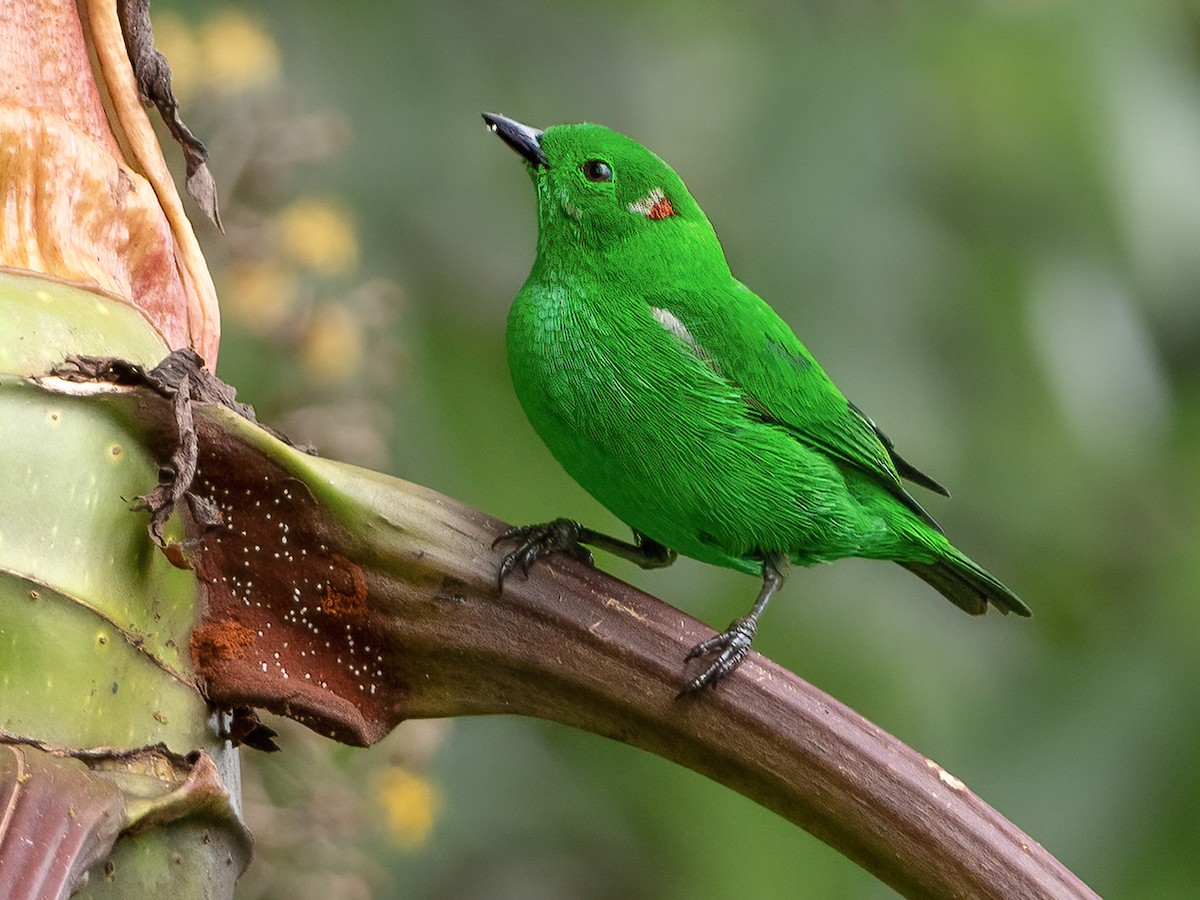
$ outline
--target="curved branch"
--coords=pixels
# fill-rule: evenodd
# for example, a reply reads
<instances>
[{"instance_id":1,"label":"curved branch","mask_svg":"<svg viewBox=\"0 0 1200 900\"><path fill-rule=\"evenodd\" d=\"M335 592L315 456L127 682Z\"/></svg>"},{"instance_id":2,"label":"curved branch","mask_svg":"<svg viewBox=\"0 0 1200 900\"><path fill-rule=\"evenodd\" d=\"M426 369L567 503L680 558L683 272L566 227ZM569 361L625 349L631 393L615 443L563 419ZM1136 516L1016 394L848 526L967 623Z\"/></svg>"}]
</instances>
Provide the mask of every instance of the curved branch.
<instances>
[{"instance_id":1,"label":"curved branch","mask_svg":"<svg viewBox=\"0 0 1200 900\"><path fill-rule=\"evenodd\" d=\"M755 653L714 690L680 696L684 654L712 630L661 601L577 561L564 559L535 567L528 580L511 579L500 597L485 588L417 607L403 600L388 609L387 622L410 655L399 661L411 692L394 710L395 719L475 713L519 713L575 726L646 749L725 784L814 834L909 897L1088 898L1097 896L1049 853L942 768L801 678ZM470 584L489 584L499 560L488 548L503 524L440 497L444 525L469 535Z\"/></svg>"},{"instance_id":2,"label":"curved branch","mask_svg":"<svg viewBox=\"0 0 1200 900\"><path fill-rule=\"evenodd\" d=\"M676 609L573 559L537 565L528 580L510 579L501 595L494 584L501 555L490 546L502 523L442 495L386 476L303 454L222 405L196 402L191 409L200 454L189 506L208 510L187 549L206 592L205 613L192 638L193 660L214 703L272 709L350 743L371 743L406 718L515 713L566 723L649 750L724 783L806 829L909 897L1088 898L1096 896L1057 860L943 769L817 689L755 653L714 690L679 697L685 653L710 630ZM174 448L171 401L142 388L96 396L141 420L164 460Z\"/></svg>"},{"instance_id":3,"label":"curved branch","mask_svg":"<svg viewBox=\"0 0 1200 900\"><path fill-rule=\"evenodd\" d=\"M347 699L369 692L386 699L373 722L371 708L360 703L365 740L377 739L405 718L514 713L561 722L644 748L721 782L800 825L908 896L1019 898L1096 896L1056 859L944 770L816 688L755 653L715 690L679 697L685 653L711 630L667 604L572 559L536 566L529 579L511 578L500 595L494 584L500 555L490 547L503 524L448 498L407 483L304 456L221 411L208 410L197 421L226 423L283 462L292 485L307 484L318 507L331 508L353 496L355 503L341 509L342 525L354 539L329 526L314 529L340 556L362 565L362 580L365 621L353 638L381 651L360 662ZM263 705L252 678L268 660L264 651L239 672L209 666L211 683L234 687L228 702ZM267 705L295 716L304 703L293 688ZM344 587L333 602L348 611L360 591ZM230 470L231 463L201 457L201 471ZM238 462L247 478L279 478ZM202 441L212 452L218 441L201 424ZM235 513L244 528L250 514L245 505ZM325 568L345 570L341 560ZM311 708L298 718L315 718Z\"/></svg>"}]
</instances>

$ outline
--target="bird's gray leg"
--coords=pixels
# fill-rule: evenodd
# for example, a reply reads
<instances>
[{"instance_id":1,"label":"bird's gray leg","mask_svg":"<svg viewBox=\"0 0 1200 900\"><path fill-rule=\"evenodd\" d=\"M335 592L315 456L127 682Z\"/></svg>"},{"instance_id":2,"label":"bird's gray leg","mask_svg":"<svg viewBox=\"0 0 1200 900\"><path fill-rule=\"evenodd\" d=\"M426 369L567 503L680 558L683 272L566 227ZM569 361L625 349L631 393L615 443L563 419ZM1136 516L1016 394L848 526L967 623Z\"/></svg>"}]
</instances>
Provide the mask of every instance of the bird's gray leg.
<instances>
[{"instance_id":1,"label":"bird's gray leg","mask_svg":"<svg viewBox=\"0 0 1200 900\"><path fill-rule=\"evenodd\" d=\"M690 693L714 684L734 670L747 655L756 632L758 620L773 596L782 585L786 577L788 559L780 554L764 558L762 569L762 587L750 612L745 616L734 620L725 631L696 645L685 657L685 662L718 650L719 654L703 672L688 681L682 694Z\"/></svg>"},{"instance_id":2,"label":"bird's gray leg","mask_svg":"<svg viewBox=\"0 0 1200 900\"><path fill-rule=\"evenodd\" d=\"M677 557L676 552L634 530L635 543L626 542L589 529L570 519L560 518L548 523L510 528L493 541L493 547L504 542L516 542L516 548L504 557L499 568L498 583L502 590L504 579L519 566L526 577L533 562L556 553L565 553L589 564L593 563L592 554L581 544L588 544L630 561L644 568L656 568L670 565Z\"/></svg>"},{"instance_id":3,"label":"bird's gray leg","mask_svg":"<svg viewBox=\"0 0 1200 900\"><path fill-rule=\"evenodd\" d=\"M637 530L633 530L635 542L630 543L580 526L578 540L634 563L645 569L661 568L671 565L677 558L677 552L649 538Z\"/></svg>"}]
</instances>

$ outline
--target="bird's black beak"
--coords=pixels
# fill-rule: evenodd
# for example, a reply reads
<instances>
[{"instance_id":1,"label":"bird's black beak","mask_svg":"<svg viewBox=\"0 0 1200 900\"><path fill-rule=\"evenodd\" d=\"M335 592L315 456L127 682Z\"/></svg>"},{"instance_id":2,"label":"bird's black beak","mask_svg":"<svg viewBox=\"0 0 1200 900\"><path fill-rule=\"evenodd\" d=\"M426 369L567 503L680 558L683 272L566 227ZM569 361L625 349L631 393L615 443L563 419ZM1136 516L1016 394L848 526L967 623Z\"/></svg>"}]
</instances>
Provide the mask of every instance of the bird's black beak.
<instances>
[{"instance_id":1,"label":"bird's black beak","mask_svg":"<svg viewBox=\"0 0 1200 900\"><path fill-rule=\"evenodd\" d=\"M534 167L548 167L548 163L541 147L541 140L543 132L497 114L483 112L482 116L490 131L496 134L517 153Z\"/></svg>"}]
</instances>

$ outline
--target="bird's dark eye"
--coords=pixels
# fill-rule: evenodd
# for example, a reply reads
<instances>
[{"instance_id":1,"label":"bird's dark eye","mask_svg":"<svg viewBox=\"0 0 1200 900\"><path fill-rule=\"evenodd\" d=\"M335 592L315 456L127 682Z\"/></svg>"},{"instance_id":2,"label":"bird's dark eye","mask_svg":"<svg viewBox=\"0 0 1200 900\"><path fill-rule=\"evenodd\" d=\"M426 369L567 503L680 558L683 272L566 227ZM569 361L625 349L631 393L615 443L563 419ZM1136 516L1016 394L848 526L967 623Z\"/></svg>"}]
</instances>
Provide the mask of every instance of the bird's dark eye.
<instances>
[{"instance_id":1,"label":"bird's dark eye","mask_svg":"<svg viewBox=\"0 0 1200 900\"><path fill-rule=\"evenodd\" d=\"M609 164L602 160L598 159L590 159L582 164L581 170L588 180L594 182L611 182L613 178L613 172Z\"/></svg>"}]
</instances>

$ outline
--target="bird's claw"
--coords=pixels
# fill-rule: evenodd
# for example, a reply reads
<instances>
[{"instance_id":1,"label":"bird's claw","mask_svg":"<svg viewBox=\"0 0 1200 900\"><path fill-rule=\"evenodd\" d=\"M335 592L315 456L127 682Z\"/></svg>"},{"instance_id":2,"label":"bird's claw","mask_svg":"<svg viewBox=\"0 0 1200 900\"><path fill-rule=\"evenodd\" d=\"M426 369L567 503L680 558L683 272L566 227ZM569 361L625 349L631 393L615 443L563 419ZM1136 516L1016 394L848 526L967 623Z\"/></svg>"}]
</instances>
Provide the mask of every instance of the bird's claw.
<instances>
[{"instance_id":1,"label":"bird's claw","mask_svg":"<svg viewBox=\"0 0 1200 900\"><path fill-rule=\"evenodd\" d=\"M681 695L692 693L712 685L732 672L748 654L758 624L753 618L745 617L733 621L725 631L699 643L689 651L685 658L685 662L719 650L717 657L699 674L688 681Z\"/></svg>"},{"instance_id":2,"label":"bird's claw","mask_svg":"<svg viewBox=\"0 0 1200 900\"><path fill-rule=\"evenodd\" d=\"M517 546L502 559L498 573L498 587L502 590L505 579L519 566L524 576L528 577L531 566L537 560L556 553L564 553L589 565L594 564L593 554L578 542L582 527L576 522L563 517L550 522L511 528L500 535L493 541L493 548L504 542L514 542Z\"/></svg>"}]
</instances>

